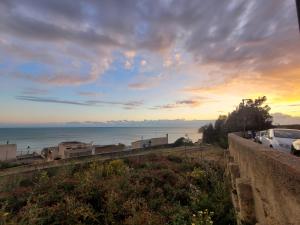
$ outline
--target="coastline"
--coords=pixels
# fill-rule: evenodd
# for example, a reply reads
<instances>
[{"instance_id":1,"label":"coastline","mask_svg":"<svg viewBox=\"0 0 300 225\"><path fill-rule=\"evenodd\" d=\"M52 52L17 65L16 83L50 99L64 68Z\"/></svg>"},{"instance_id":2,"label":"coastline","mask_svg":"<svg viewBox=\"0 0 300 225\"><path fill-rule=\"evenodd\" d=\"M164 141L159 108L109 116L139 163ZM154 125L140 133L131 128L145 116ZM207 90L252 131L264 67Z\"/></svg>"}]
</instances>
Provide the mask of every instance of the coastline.
<instances>
[{"instance_id":1,"label":"coastline","mask_svg":"<svg viewBox=\"0 0 300 225\"><path fill-rule=\"evenodd\" d=\"M133 142L138 140L158 137L165 136L168 132L169 136L169 143L174 142L177 138L184 137L186 134L192 141L196 141L202 136L198 132L198 127L42 127L44 128L39 127L31 128L25 127L23 128L0 128L0 143L5 144L7 140L11 143L14 143L18 145L17 151L30 152L34 151L39 153L44 148L58 145L60 142L67 141L80 141L97 145L105 145L122 143L128 146Z\"/></svg>"}]
</instances>

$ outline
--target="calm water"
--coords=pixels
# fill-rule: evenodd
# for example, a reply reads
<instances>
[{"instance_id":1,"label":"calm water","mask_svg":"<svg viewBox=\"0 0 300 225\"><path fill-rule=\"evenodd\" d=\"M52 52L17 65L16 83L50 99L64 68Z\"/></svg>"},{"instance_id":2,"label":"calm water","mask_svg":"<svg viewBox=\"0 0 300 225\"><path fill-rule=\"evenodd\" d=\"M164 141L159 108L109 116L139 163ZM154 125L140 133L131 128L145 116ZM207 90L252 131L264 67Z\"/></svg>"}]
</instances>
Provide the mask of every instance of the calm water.
<instances>
[{"instance_id":1,"label":"calm water","mask_svg":"<svg viewBox=\"0 0 300 225\"><path fill-rule=\"evenodd\" d=\"M30 146L30 151L36 151L38 152L45 147L56 146L63 141L73 141L92 142L101 145L122 143L129 146L131 142L136 140L165 136L168 132L169 136L169 143L173 142L178 138L187 135L194 141L197 141L202 136L198 132L198 128L176 128L172 127L168 128L156 128L152 127L142 128L132 128L124 127L120 128L112 127L111 128L105 127L91 127L69 128L0 128L0 144L4 144L8 139L10 143L17 143L17 151L27 151L27 147Z\"/></svg>"}]
</instances>

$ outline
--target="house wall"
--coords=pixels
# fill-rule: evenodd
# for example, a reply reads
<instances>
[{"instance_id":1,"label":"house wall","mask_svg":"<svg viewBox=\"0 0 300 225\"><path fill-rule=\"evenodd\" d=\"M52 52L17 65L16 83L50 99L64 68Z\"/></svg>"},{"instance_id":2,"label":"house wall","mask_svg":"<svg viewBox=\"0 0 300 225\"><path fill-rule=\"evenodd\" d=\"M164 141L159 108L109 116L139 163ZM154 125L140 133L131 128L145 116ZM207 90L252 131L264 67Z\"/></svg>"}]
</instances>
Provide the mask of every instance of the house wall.
<instances>
[{"instance_id":1,"label":"house wall","mask_svg":"<svg viewBox=\"0 0 300 225\"><path fill-rule=\"evenodd\" d=\"M83 156L92 154L92 145L84 143L79 142L77 143L71 143L73 142L67 143L63 142L58 145L59 152L59 156L63 159L73 157Z\"/></svg>"},{"instance_id":2,"label":"house wall","mask_svg":"<svg viewBox=\"0 0 300 225\"><path fill-rule=\"evenodd\" d=\"M92 155L92 149L90 148L88 149L82 149L75 151L69 150L65 151L65 158L69 158L76 157L85 156Z\"/></svg>"},{"instance_id":3,"label":"house wall","mask_svg":"<svg viewBox=\"0 0 300 225\"><path fill-rule=\"evenodd\" d=\"M166 137L163 137L159 138L152 138L151 141L151 146L165 145L168 144L168 138Z\"/></svg>"},{"instance_id":4,"label":"house wall","mask_svg":"<svg viewBox=\"0 0 300 225\"><path fill-rule=\"evenodd\" d=\"M95 154L108 153L106 152L120 151L124 149L124 146L116 145L109 145L105 146L95 146L94 149Z\"/></svg>"},{"instance_id":5,"label":"house wall","mask_svg":"<svg viewBox=\"0 0 300 225\"><path fill-rule=\"evenodd\" d=\"M133 146L131 147L135 149L139 148L143 148L144 146L148 146L149 142L148 138L147 140L142 140L134 142L132 142L131 146Z\"/></svg>"},{"instance_id":6,"label":"house wall","mask_svg":"<svg viewBox=\"0 0 300 225\"><path fill-rule=\"evenodd\" d=\"M131 145L133 149L146 147L157 146L164 145L168 144L168 135L165 136L167 137L163 137L148 139L142 140L134 142L133 141Z\"/></svg>"},{"instance_id":7,"label":"house wall","mask_svg":"<svg viewBox=\"0 0 300 225\"><path fill-rule=\"evenodd\" d=\"M16 144L7 144L3 145L0 145L0 161L12 161L16 160L16 156L17 146Z\"/></svg>"}]
</instances>

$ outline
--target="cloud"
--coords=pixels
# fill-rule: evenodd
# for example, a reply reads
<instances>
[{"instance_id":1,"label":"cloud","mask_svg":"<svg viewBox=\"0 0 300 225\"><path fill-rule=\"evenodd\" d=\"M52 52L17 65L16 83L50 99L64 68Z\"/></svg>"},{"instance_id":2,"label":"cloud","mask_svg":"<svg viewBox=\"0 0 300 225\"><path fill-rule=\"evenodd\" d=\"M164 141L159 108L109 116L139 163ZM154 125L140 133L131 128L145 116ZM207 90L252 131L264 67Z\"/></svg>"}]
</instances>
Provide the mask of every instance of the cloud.
<instances>
[{"instance_id":1,"label":"cloud","mask_svg":"<svg viewBox=\"0 0 300 225\"><path fill-rule=\"evenodd\" d=\"M48 75L44 74L36 75L28 74L24 74L16 73L15 77L27 80L33 81L38 83L54 85L63 86L74 85L78 85L90 83L96 81L103 72L108 68L109 64L110 63L106 60L101 63L91 65L91 69L87 72L89 73L84 75L77 74L79 73L75 71L73 75L71 71L70 74L59 73Z\"/></svg>"},{"instance_id":2,"label":"cloud","mask_svg":"<svg viewBox=\"0 0 300 225\"><path fill-rule=\"evenodd\" d=\"M28 101L46 103L50 103L67 104L71 105L88 106L96 106L111 105L115 105L123 107L125 109L133 109L143 105L143 101L130 101L126 102L108 101L102 101L96 100L82 101L84 102L78 101L74 101L64 100L53 98L44 97L26 96L16 96L15 98L18 100Z\"/></svg>"},{"instance_id":3,"label":"cloud","mask_svg":"<svg viewBox=\"0 0 300 225\"><path fill-rule=\"evenodd\" d=\"M81 96L92 97L97 97L103 95L101 93L97 92L84 91L80 91L76 93Z\"/></svg>"},{"instance_id":4,"label":"cloud","mask_svg":"<svg viewBox=\"0 0 300 225\"><path fill-rule=\"evenodd\" d=\"M202 104L207 102L211 102L213 100L206 98L199 98L198 96L198 98L182 100L179 100L174 103L169 104L159 105L149 108L155 110L160 109L172 109L186 107L196 107L202 105Z\"/></svg>"},{"instance_id":5,"label":"cloud","mask_svg":"<svg viewBox=\"0 0 300 225\"><path fill-rule=\"evenodd\" d=\"M92 1L78 0L75 5L73 0L2 0L0 4L0 58L10 62L0 69L0 74L6 76L46 85L61 86L81 85L98 82L100 77L107 71L115 61L119 52L124 59L121 63L128 69L133 68L136 59L142 67L146 65L148 73L137 71L138 76L126 86L130 89L143 90L170 85L171 76L178 79L176 88L180 85L188 98L190 94L206 94L221 97L230 95L238 96L270 92L273 100L280 101L287 99L289 104L294 104L300 94L295 84L299 83L300 59L299 33L294 0L256 0L252 1L242 0L196 0L150 1L114 0ZM19 66L30 62L37 62L48 69L38 74L25 71L16 71ZM185 105L174 102L161 107L170 108ZM156 65L144 56L153 55ZM119 83L128 84L128 80ZM152 70L148 71L149 64Z\"/></svg>"},{"instance_id":6,"label":"cloud","mask_svg":"<svg viewBox=\"0 0 300 225\"><path fill-rule=\"evenodd\" d=\"M147 76L141 75L134 79L138 80L129 84L128 86L130 89L143 90L149 89L155 87L159 85L162 80L166 79L166 76L162 74L158 74L160 75L151 76Z\"/></svg>"},{"instance_id":7,"label":"cloud","mask_svg":"<svg viewBox=\"0 0 300 225\"><path fill-rule=\"evenodd\" d=\"M114 120L102 122L103 121L83 121L85 122L80 121L53 123L27 123L23 124L5 123L0 123L0 127L29 127L27 126L34 127L157 127L164 127L162 128L171 127L188 127L197 129L202 126L207 124L215 122L211 120L191 120L177 119L175 120L144 120L140 121L132 120Z\"/></svg>"},{"instance_id":8,"label":"cloud","mask_svg":"<svg viewBox=\"0 0 300 225\"><path fill-rule=\"evenodd\" d=\"M22 93L22 94L27 95L43 95L48 94L49 91L44 89L36 88L27 88L23 90Z\"/></svg>"},{"instance_id":9,"label":"cloud","mask_svg":"<svg viewBox=\"0 0 300 225\"><path fill-rule=\"evenodd\" d=\"M127 60L126 60L124 64L124 68L129 70L130 69L132 68L133 64L133 63Z\"/></svg>"},{"instance_id":10,"label":"cloud","mask_svg":"<svg viewBox=\"0 0 300 225\"><path fill-rule=\"evenodd\" d=\"M92 104L85 103L81 102L73 101L62 100L51 98L36 97L32 96L16 96L16 98L17 100L30 101L36 102L51 103L67 104L74 105L87 106L91 106Z\"/></svg>"},{"instance_id":11,"label":"cloud","mask_svg":"<svg viewBox=\"0 0 300 225\"><path fill-rule=\"evenodd\" d=\"M294 107L300 107L300 104L292 104L290 105L287 106Z\"/></svg>"},{"instance_id":12,"label":"cloud","mask_svg":"<svg viewBox=\"0 0 300 225\"><path fill-rule=\"evenodd\" d=\"M67 126L93 126L114 127L191 127L198 128L206 124L208 124L215 121L207 120L192 120L176 119L174 120L145 120L141 121L129 120L115 120L103 122L93 121L78 122L66 123Z\"/></svg>"},{"instance_id":13,"label":"cloud","mask_svg":"<svg viewBox=\"0 0 300 225\"><path fill-rule=\"evenodd\" d=\"M126 102L110 101L103 101L95 100L91 100L86 102L89 104L94 105L103 105L101 104L108 105L116 105L123 106L125 110L126 109L132 109L143 105L143 101L130 101Z\"/></svg>"},{"instance_id":14,"label":"cloud","mask_svg":"<svg viewBox=\"0 0 300 225\"><path fill-rule=\"evenodd\" d=\"M20 39L30 45L41 41L51 46L75 44L87 48L92 52L97 48L104 48L111 52L118 48L127 49L124 53L128 58L132 58L142 49L160 53L180 45L183 50L193 55L197 61L202 63L217 64L233 67L237 66L253 70L262 71L270 69L285 57L286 61L292 64L299 60L298 33L295 5L293 1L272 0L248 1L225 0L220 3L218 0L192 0L187 3L183 0L169 1L121 1L88 1L78 0L75 5L73 1L45 0L37 2L33 0L14 0L10 1L2 1L0 17L1 21L0 28L3 34L10 37ZM174 59L178 61L182 58L180 53L176 53ZM170 65L170 61L166 60L166 65Z\"/></svg>"},{"instance_id":15,"label":"cloud","mask_svg":"<svg viewBox=\"0 0 300 225\"><path fill-rule=\"evenodd\" d=\"M296 117L298 116L291 116L286 114L280 113L274 113L273 115L272 113L273 119L273 123L276 124L285 125L296 124L300 124L300 116Z\"/></svg>"},{"instance_id":16,"label":"cloud","mask_svg":"<svg viewBox=\"0 0 300 225\"><path fill-rule=\"evenodd\" d=\"M190 105L195 106L199 105L200 101L198 100L180 100L182 101L177 101L176 104L181 105Z\"/></svg>"}]
</instances>

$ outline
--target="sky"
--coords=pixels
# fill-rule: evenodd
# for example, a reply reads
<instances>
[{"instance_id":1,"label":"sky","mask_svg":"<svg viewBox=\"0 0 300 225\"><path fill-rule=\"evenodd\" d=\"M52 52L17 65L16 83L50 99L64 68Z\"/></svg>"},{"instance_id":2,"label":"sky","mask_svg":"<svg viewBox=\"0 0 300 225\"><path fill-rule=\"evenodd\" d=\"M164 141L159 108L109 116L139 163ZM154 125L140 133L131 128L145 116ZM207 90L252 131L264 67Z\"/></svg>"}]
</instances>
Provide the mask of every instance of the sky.
<instances>
[{"instance_id":1,"label":"sky","mask_svg":"<svg viewBox=\"0 0 300 225\"><path fill-rule=\"evenodd\" d=\"M221 114L226 114L234 109L243 98L255 98L259 96L267 96L269 106L278 123L300 123L300 37L294 0L173 0L88 0L0 0L0 124L88 123L98 123L116 121L167 121L214 120Z\"/></svg>"}]
</instances>

